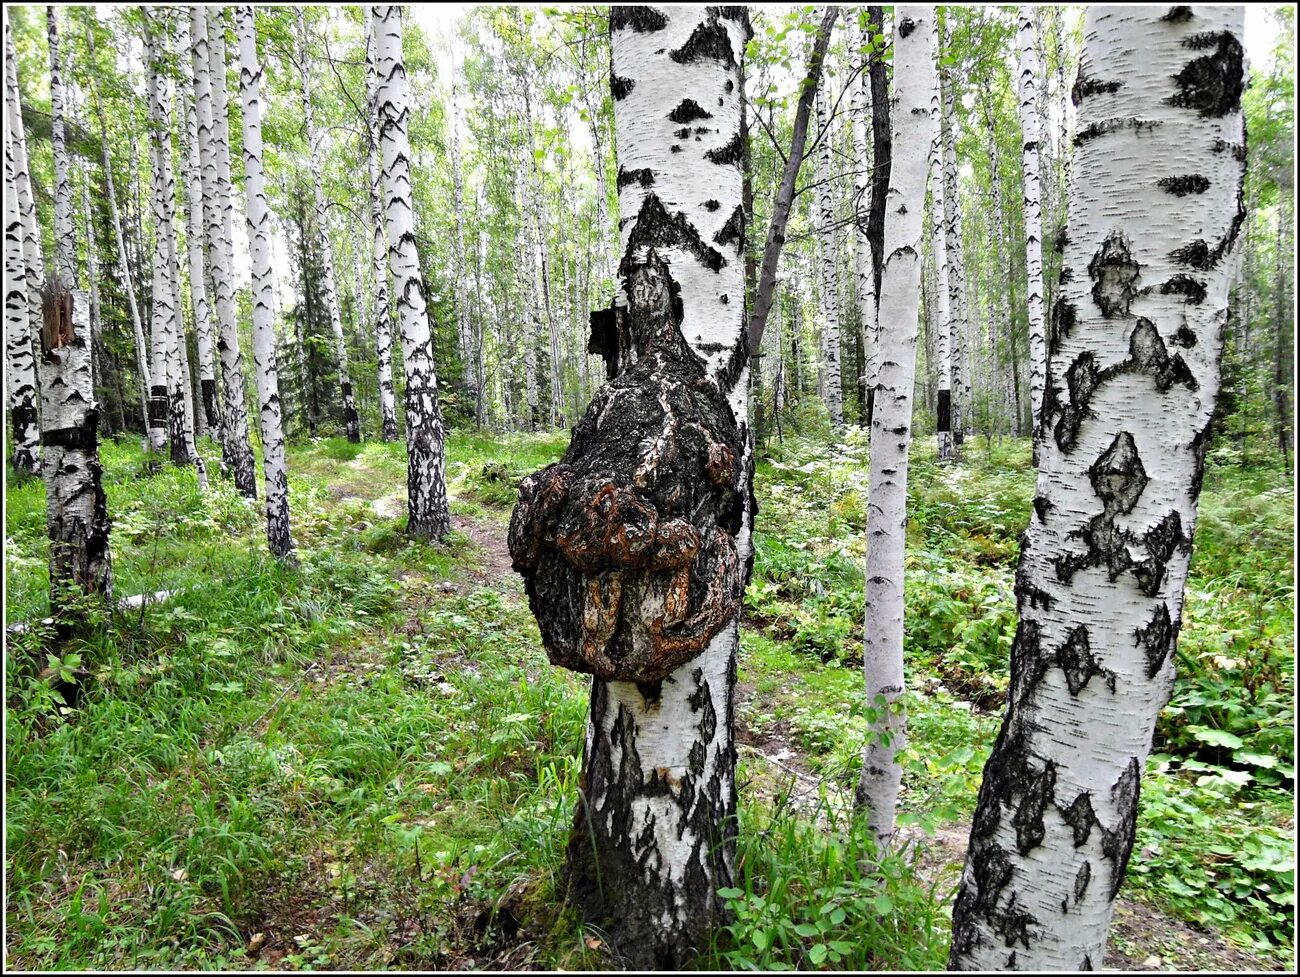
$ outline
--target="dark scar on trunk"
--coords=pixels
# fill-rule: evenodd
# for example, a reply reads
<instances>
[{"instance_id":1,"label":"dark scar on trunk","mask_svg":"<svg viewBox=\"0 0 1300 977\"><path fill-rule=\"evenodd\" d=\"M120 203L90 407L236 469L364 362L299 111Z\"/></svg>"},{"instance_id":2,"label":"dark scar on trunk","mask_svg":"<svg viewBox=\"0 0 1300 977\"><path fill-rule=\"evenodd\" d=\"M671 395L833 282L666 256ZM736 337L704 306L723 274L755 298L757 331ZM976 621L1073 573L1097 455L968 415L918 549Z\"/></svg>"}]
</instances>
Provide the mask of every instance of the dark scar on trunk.
<instances>
[{"instance_id":1,"label":"dark scar on trunk","mask_svg":"<svg viewBox=\"0 0 1300 977\"><path fill-rule=\"evenodd\" d=\"M611 32L628 27L639 33L656 32L666 27L668 22L666 17L650 6L614 5L610 10L610 28Z\"/></svg>"},{"instance_id":2,"label":"dark scar on trunk","mask_svg":"<svg viewBox=\"0 0 1300 977\"><path fill-rule=\"evenodd\" d=\"M611 73L611 89L614 100L622 100L635 88L635 80L628 78ZM622 9L617 7L613 9Z\"/></svg>"},{"instance_id":3,"label":"dark scar on trunk","mask_svg":"<svg viewBox=\"0 0 1300 977\"><path fill-rule=\"evenodd\" d=\"M1136 118L1115 118L1089 124L1086 128L1076 134L1073 140L1074 147L1078 147L1091 140L1108 134L1128 129L1132 129L1138 132L1149 130L1161 124L1158 120L1144 120Z\"/></svg>"},{"instance_id":4,"label":"dark scar on trunk","mask_svg":"<svg viewBox=\"0 0 1300 977\"><path fill-rule=\"evenodd\" d=\"M1123 235L1117 231L1111 231L1088 265L1089 274L1094 282L1092 293L1094 301L1104 317L1127 316L1132 302L1139 292L1135 285L1140 276L1140 270Z\"/></svg>"},{"instance_id":5,"label":"dark scar on trunk","mask_svg":"<svg viewBox=\"0 0 1300 977\"><path fill-rule=\"evenodd\" d=\"M619 189L631 184L636 183L645 188L655 185L653 171L648 168L642 168L630 170L620 167L617 176L617 185Z\"/></svg>"},{"instance_id":6,"label":"dark scar on trunk","mask_svg":"<svg viewBox=\"0 0 1300 977\"><path fill-rule=\"evenodd\" d=\"M1201 118L1220 117L1239 109L1245 85L1243 66L1243 50L1240 42L1230 31L1198 33L1182 40L1183 46L1192 50L1212 50L1212 52L1188 62L1173 79L1178 91L1164 100L1167 104L1177 107L1196 109Z\"/></svg>"},{"instance_id":7,"label":"dark scar on trunk","mask_svg":"<svg viewBox=\"0 0 1300 977\"><path fill-rule=\"evenodd\" d=\"M1180 197L1192 194L1202 194L1210 187L1210 181L1205 176L1194 174L1160 178L1156 181L1157 185L1166 192Z\"/></svg>"},{"instance_id":8,"label":"dark scar on trunk","mask_svg":"<svg viewBox=\"0 0 1300 977\"><path fill-rule=\"evenodd\" d=\"M1204 283L1188 275L1178 273L1160 285L1160 294L1180 294L1186 296L1189 304L1198 305L1204 301L1207 291Z\"/></svg>"},{"instance_id":9,"label":"dark scar on trunk","mask_svg":"<svg viewBox=\"0 0 1300 977\"><path fill-rule=\"evenodd\" d=\"M735 242L739 250L744 241L744 213L743 206L737 206L727 221L714 237L713 241L720 245L726 245Z\"/></svg>"},{"instance_id":10,"label":"dark scar on trunk","mask_svg":"<svg viewBox=\"0 0 1300 977\"><path fill-rule=\"evenodd\" d=\"M675 62L681 64L690 63L706 58L710 58L718 61L728 68L734 67L736 63L730 37L726 29L718 21L716 15L710 15L709 19L695 27L686 43L676 50L669 52L669 57Z\"/></svg>"},{"instance_id":11,"label":"dark scar on trunk","mask_svg":"<svg viewBox=\"0 0 1300 977\"><path fill-rule=\"evenodd\" d=\"M1154 679L1160 672L1172 652L1177 632L1177 628L1172 621L1166 604L1162 600L1157 606L1150 621L1144 628L1135 629L1136 644L1143 649L1146 665L1146 675L1149 680Z\"/></svg>"},{"instance_id":12,"label":"dark scar on trunk","mask_svg":"<svg viewBox=\"0 0 1300 977\"><path fill-rule=\"evenodd\" d=\"M508 538L513 565L521 574L551 663L608 680L654 682L699 655L738 612L744 580L735 542L744 511L742 438L724 394L680 333L681 303L668 266L652 247L640 260L635 231L620 270L629 300L628 329L639 357L604 386L576 428L563 460L522 480ZM648 216L643 207L639 231Z\"/></svg>"},{"instance_id":13,"label":"dark scar on trunk","mask_svg":"<svg viewBox=\"0 0 1300 977\"><path fill-rule=\"evenodd\" d=\"M1081 68L1078 73L1076 82L1071 91L1071 101L1077 107L1084 98L1098 94L1115 92L1122 88L1124 83L1118 80L1104 81L1085 75Z\"/></svg>"},{"instance_id":14,"label":"dark scar on trunk","mask_svg":"<svg viewBox=\"0 0 1300 977\"><path fill-rule=\"evenodd\" d=\"M1134 842L1140 790L1140 763L1134 756L1111 789L1111 802L1119 812L1119 817L1113 829L1103 829L1102 854L1111 864L1112 869L1109 898L1114 899L1122 883Z\"/></svg>"},{"instance_id":15,"label":"dark scar on trunk","mask_svg":"<svg viewBox=\"0 0 1300 977\"><path fill-rule=\"evenodd\" d=\"M704 157L717 165L740 164L743 156L743 142L738 131L730 141L723 146L706 152Z\"/></svg>"},{"instance_id":16,"label":"dark scar on trunk","mask_svg":"<svg viewBox=\"0 0 1300 977\"><path fill-rule=\"evenodd\" d=\"M1186 22L1192 18L1193 14L1190 6L1171 6L1166 14L1160 18L1162 21L1176 23Z\"/></svg>"},{"instance_id":17,"label":"dark scar on trunk","mask_svg":"<svg viewBox=\"0 0 1300 977\"><path fill-rule=\"evenodd\" d=\"M683 124L692 122L699 119L707 119L712 118L712 114L703 109L694 99L686 98L677 105L668 115L668 119L674 123Z\"/></svg>"}]
</instances>

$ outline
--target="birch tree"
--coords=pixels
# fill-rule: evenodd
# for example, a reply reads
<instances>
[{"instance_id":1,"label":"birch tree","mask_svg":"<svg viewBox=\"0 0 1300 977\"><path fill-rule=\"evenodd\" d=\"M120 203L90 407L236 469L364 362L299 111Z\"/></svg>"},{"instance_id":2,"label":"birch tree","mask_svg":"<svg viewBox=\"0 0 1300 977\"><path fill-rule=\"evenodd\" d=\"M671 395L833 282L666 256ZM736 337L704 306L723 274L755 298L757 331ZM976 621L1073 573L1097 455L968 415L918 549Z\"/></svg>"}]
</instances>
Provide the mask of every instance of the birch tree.
<instances>
[{"instance_id":1,"label":"birch tree","mask_svg":"<svg viewBox=\"0 0 1300 977\"><path fill-rule=\"evenodd\" d=\"M943 187L946 262L948 273L950 330L950 371L951 389L955 395L950 417L954 457L959 452L964 436L964 413L970 406L970 372L964 356L965 341L968 325L966 306L966 283L962 249L961 203L958 191L955 120L953 106L955 97L954 88L947 69L941 64L939 72L941 107L941 137L943 141ZM950 33L946 26L941 33L941 51L950 49Z\"/></svg>"},{"instance_id":2,"label":"birch tree","mask_svg":"<svg viewBox=\"0 0 1300 977\"><path fill-rule=\"evenodd\" d=\"M421 539L440 539L450 531L450 514L445 482L445 437L432 352L430 327L415 238L407 128L410 106L402 48L401 9L396 6L373 6L369 8L376 53L377 101L389 262L397 303L406 379L406 431L408 454L408 533Z\"/></svg>"},{"instance_id":3,"label":"birch tree","mask_svg":"<svg viewBox=\"0 0 1300 977\"><path fill-rule=\"evenodd\" d=\"M41 470L46 487L49 552L50 605L57 618L66 608L68 591L111 598L112 582L109 536L110 527L98 453L98 406L94 399L89 304L85 291L74 291L75 259L69 162L65 136L63 81L60 68L57 11L52 5L47 8L47 36L49 45L55 210L55 268L42 290L41 354L39 360L41 399Z\"/></svg>"},{"instance_id":4,"label":"birch tree","mask_svg":"<svg viewBox=\"0 0 1300 977\"><path fill-rule=\"evenodd\" d=\"M749 32L745 8L613 7L610 24L622 256L614 308L593 315L593 344L617 370L577 426L564 460L524 480L509 532L513 563L523 575L551 662L594 675L583 765L585 786L567 853L570 897L634 968L676 968L705 946L723 911L716 890L731 885L735 874L734 689L741 595L752 553L749 504L752 467L746 418L748 344L745 330L740 61Z\"/></svg>"},{"instance_id":5,"label":"birch tree","mask_svg":"<svg viewBox=\"0 0 1300 977\"><path fill-rule=\"evenodd\" d=\"M1042 255L1042 223L1039 175L1038 65L1032 7L1021 6L1019 16L1018 40L1019 48L1018 80L1019 106L1023 139L1024 208L1026 237L1027 300L1029 331L1031 418L1033 424L1037 424L1041 414L1047 356Z\"/></svg>"},{"instance_id":6,"label":"birch tree","mask_svg":"<svg viewBox=\"0 0 1300 977\"><path fill-rule=\"evenodd\" d=\"M945 146L941 122L943 91L936 71L931 112L933 118L934 142L931 154L930 190L932 201L932 230L931 250L935 272L936 286L931 297L936 336L935 349L936 367L936 432L939 461L952 461L954 454L951 427L951 338L952 334L950 289L946 239ZM934 48L937 60L941 54L937 17L932 26Z\"/></svg>"},{"instance_id":7,"label":"birch tree","mask_svg":"<svg viewBox=\"0 0 1300 977\"><path fill-rule=\"evenodd\" d=\"M204 426L221 438L221 422L217 398L214 341L209 298L207 293L203 244L206 224L199 152L197 101L192 90L180 99L184 107L186 137L182 154L186 200L186 248L191 306L197 343L200 402L201 409L195 412ZM206 39L191 33L193 17L177 16L178 49L183 59L188 55L192 71L196 58L195 47L199 45L206 54Z\"/></svg>"},{"instance_id":8,"label":"birch tree","mask_svg":"<svg viewBox=\"0 0 1300 977\"><path fill-rule=\"evenodd\" d=\"M860 425L870 426L870 401L869 378L875 374L874 363L876 355L876 296L871 244L867 234L867 224L870 207L870 164L868 135L870 131L870 76L863 64L863 52L868 40L861 27L860 15L855 11L849 18L851 57L850 117L851 115L854 180L853 202L854 224L854 264L860 340L863 350L863 361L858 383L862 408Z\"/></svg>"},{"instance_id":9,"label":"birch tree","mask_svg":"<svg viewBox=\"0 0 1300 977\"><path fill-rule=\"evenodd\" d=\"M343 404L346 434L349 441L356 443L360 441L360 430L349 368L349 358L342 323L337 284L335 274L333 249L328 230L328 215L323 183L320 134L315 125L310 88L310 73L308 67L308 39L303 7L297 10L299 43L298 51L301 82L304 125L310 155L314 197L314 226L323 268L322 285L335 345Z\"/></svg>"},{"instance_id":10,"label":"birch tree","mask_svg":"<svg viewBox=\"0 0 1300 977\"><path fill-rule=\"evenodd\" d=\"M937 80L933 44L935 8L902 4L896 8L893 47L892 164L885 223L884 267L881 274L879 371L872 422L867 540L864 672L869 710L869 731L856 798L875 837L884 845L893 836L901 770L897 755L906 745L906 728L900 700L903 690L903 588L908 464L923 249L923 217L928 159L935 141L937 119L929 108Z\"/></svg>"},{"instance_id":11,"label":"birch tree","mask_svg":"<svg viewBox=\"0 0 1300 977\"><path fill-rule=\"evenodd\" d=\"M398 439L391 360L392 347L391 314L388 286L387 243L380 180L378 135L375 125L378 115L374 39L367 14L366 49L367 99L368 116L366 122L369 182L372 224L373 322L376 340L377 378L381 412L381 440L388 442Z\"/></svg>"},{"instance_id":12,"label":"birch tree","mask_svg":"<svg viewBox=\"0 0 1300 977\"><path fill-rule=\"evenodd\" d=\"M824 83L817 88L816 113L819 137L816 176L818 187L818 241L820 249L820 272L823 327L823 353L825 365L825 400L833 427L843 426L843 413L840 356L840 332L833 202L831 149L833 140L826 105L826 89Z\"/></svg>"},{"instance_id":13,"label":"birch tree","mask_svg":"<svg viewBox=\"0 0 1300 977\"><path fill-rule=\"evenodd\" d=\"M92 71L90 83L101 140L101 162L107 199L122 282L131 319L141 402L141 416L147 432L149 425L148 399L151 382L149 353L137 300L122 224L115 183L105 115L96 77ZM93 63L95 57L94 30L88 25L86 35L89 56Z\"/></svg>"},{"instance_id":14,"label":"birch tree","mask_svg":"<svg viewBox=\"0 0 1300 977\"><path fill-rule=\"evenodd\" d=\"M273 555L282 559L294 557L294 544L290 530L286 457L279 393L273 309L274 280L271 265L270 212L266 197L262 158L260 83L262 72L257 54L254 10L250 4L236 7L236 24L239 47L246 209L252 275L254 368L260 409L268 546Z\"/></svg>"},{"instance_id":15,"label":"birch tree","mask_svg":"<svg viewBox=\"0 0 1300 977\"><path fill-rule=\"evenodd\" d=\"M34 474L40 472L40 426L38 412L39 394L36 362L33 353L33 340L38 336L42 319L40 293L44 272L34 199L29 175L17 72L17 59L8 13L4 18L5 44L6 195L5 220L6 249L5 324L6 380L14 442L12 462L16 470ZM17 240L16 264L10 264L10 235ZM20 318L17 303L24 303ZM10 183L14 199L9 201Z\"/></svg>"},{"instance_id":16,"label":"birch tree","mask_svg":"<svg viewBox=\"0 0 1300 977\"><path fill-rule=\"evenodd\" d=\"M1040 424L1038 488L1015 579L1020 621L1012 651L1012 677L1004 723L985 770L954 918L950 968L959 969L1089 970L1101 965L1112 910L1133 846L1140 782L1158 713L1169 698L1198 498L1217 390L1229 285L1233 279L1244 170L1242 7L1089 7L1074 99L1078 107L1065 251Z\"/></svg>"},{"instance_id":17,"label":"birch tree","mask_svg":"<svg viewBox=\"0 0 1300 977\"><path fill-rule=\"evenodd\" d=\"M257 498L255 461L249 441L246 381L235 312L233 269L233 211L229 146L225 28L222 10L198 6L189 8L193 35L198 37L206 26L208 64L205 71L202 50L196 45L192 52L202 186L213 205L204 207L209 265L218 323L217 346L222 362L223 402L223 457L233 474L236 489L246 498Z\"/></svg>"}]
</instances>

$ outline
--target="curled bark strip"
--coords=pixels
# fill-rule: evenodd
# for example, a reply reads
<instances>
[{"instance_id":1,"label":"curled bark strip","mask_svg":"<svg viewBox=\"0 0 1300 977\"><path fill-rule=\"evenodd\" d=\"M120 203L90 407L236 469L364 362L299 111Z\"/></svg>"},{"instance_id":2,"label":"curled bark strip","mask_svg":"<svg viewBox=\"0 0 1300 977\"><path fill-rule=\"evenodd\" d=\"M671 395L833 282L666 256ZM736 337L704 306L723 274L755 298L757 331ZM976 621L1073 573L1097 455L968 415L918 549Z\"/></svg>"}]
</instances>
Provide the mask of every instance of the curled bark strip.
<instances>
[{"instance_id":1,"label":"curled bark strip","mask_svg":"<svg viewBox=\"0 0 1300 977\"><path fill-rule=\"evenodd\" d=\"M522 481L508 541L514 567L523 577L552 664L618 681L656 682L699 655L738 611L744 582L735 541L745 505L739 486L743 441L726 398L681 334L678 289L663 259L652 249L628 271L624 287L631 300L626 323L637 358L612 379L588 408L563 459Z\"/></svg>"}]
</instances>

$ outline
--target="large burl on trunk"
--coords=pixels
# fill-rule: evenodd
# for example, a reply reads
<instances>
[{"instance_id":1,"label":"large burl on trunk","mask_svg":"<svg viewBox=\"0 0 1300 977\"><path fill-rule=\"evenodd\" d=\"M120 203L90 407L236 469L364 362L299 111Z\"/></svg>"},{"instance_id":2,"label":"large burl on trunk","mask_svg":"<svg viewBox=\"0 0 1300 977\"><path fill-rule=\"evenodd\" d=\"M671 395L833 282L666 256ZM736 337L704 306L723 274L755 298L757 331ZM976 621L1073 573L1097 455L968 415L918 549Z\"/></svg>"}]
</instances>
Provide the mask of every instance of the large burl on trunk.
<instances>
[{"instance_id":1,"label":"large burl on trunk","mask_svg":"<svg viewBox=\"0 0 1300 977\"><path fill-rule=\"evenodd\" d=\"M735 541L744 512L740 473L743 444L731 406L681 334L681 303L666 263L652 250L624 281L631 307L621 311L636 357L601 390L578 425L564 459L523 480L508 534L513 566L522 576L551 663L610 681L657 682L704 651L711 639L737 614L743 590L743 572Z\"/></svg>"}]
</instances>

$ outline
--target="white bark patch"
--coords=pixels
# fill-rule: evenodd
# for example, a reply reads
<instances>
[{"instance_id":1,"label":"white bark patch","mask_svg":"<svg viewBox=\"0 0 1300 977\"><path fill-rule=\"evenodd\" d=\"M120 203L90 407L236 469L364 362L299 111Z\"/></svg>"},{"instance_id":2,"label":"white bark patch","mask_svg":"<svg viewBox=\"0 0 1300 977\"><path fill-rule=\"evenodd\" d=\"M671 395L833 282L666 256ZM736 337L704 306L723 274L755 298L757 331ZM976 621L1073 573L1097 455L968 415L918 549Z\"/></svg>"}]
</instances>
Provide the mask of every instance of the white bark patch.
<instances>
[{"instance_id":1,"label":"white bark patch","mask_svg":"<svg viewBox=\"0 0 1300 977\"><path fill-rule=\"evenodd\" d=\"M945 145L941 123L943 91L936 71L931 111L933 117L934 141L931 157L930 189L932 200L932 236L931 247L938 286L934 294L934 321L936 329L937 389L938 408L937 445L940 460L950 460L954 454L951 427L951 336L952 330L949 271L946 242L947 236L945 173ZM937 18L932 27L935 53L939 55Z\"/></svg>"},{"instance_id":2,"label":"white bark patch","mask_svg":"<svg viewBox=\"0 0 1300 977\"><path fill-rule=\"evenodd\" d=\"M891 109L893 156L885 226L885 257L880 290L880 369L873 414L866 578L866 614L864 666L868 704L874 710L856 800L867 812L869 826L883 842L893 836L901 768L895 756L906 744L905 720L897 701L903 690L903 569L906 533L906 499L923 243L923 212L929 156L935 138L937 119L929 107L936 82L932 22L934 8L899 6L895 13L893 102Z\"/></svg>"},{"instance_id":3,"label":"white bark patch","mask_svg":"<svg viewBox=\"0 0 1300 977\"><path fill-rule=\"evenodd\" d=\"M23 151L21 172L13 143L14 115L18 110L16 76L5 103L5 160L4 281L5 339L7 403L13 428L14 446L12 461L17 470L38 473L40 464L37 375L32 343L34 326L39 327L39 320L33 320L33 285L25 252L27 232L24 202L20 197L20 183L31 194ZM5 22L7 55L12 43L7 16ZM6 75L14 71L14 65L6 57ZM17 127L21 135L21 118Z\"/></svg>"},{"instance_id":4,"label":"white bark patch","mask_svg":"<svg viewBox=\"0 0 1300 977\"><path fill-rule=\"evenodd\" d=\"M1038 83L1039 65L1034 40L1032 8L1021 7L1018 32L1019 53L1018 82L1020 114L1023 136L1024 209L1026 237L1027 301L1029 321L1030 376L1032 419L1035 429L1041 415L1047 356L1042 257L1042 222L1039 177L1039 151L1040 133L1038 113Z\"/></svg>"}]
</instances>

